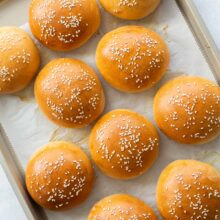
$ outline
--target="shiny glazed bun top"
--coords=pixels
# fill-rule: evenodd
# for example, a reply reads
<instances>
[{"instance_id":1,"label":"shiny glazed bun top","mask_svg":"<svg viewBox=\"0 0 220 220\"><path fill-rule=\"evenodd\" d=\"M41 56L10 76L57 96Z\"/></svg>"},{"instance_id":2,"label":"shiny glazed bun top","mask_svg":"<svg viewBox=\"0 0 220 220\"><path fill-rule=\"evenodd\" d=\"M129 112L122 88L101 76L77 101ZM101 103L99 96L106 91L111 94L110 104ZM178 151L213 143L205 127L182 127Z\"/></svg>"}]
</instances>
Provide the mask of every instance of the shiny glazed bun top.
<instances>
[{"instance_id":1,"label":"shiny glazed bun top","mask_svg":"<svg viewBox=\"0 0 220 220\"><path fill-rule=\"evenodd\" d=\"M58 211L68 209L81 203L87 198L93 186L94 173L90 161L84 152L78 147L71 143L61 141L59 142L51 142L36 152L28 163L26 171L26 183L28 191L36 203L45 208Z\"/></svg>"},{"instance_id":2,"label":"shiny glazed bun top","mask_svg":"<svg viewBox=\"0 0 220 220\"><path fill-rule=\"evenodd\" d=\"M135 20L143 18L147 16L153 12L156 9L160 2L160 0L100 0L100 1L102 5L108 12L117 17L124 19L131 20Z\"/></svg>"},{"instance_id":3,"label":"shiny glazed bun top","mask_svg":"<svg viewBox=\"0 0 220 220\"><path fill-rule=\"evenodd\" d=\"M40 56L37 48L34 43L30 37L26 32L19 28L15 27L0 27L0 94L14 93L23 89L29 84L36 73L39 67L40 63Z\"/></svg>"},{"instance_id":4,"label":"shiny glazed bun top","mask_svg":"<svg viewBox=\"0 0 220 220\"><path fill-rule=\"evenodd\" d=\"M207 164L198 161L190 160L184 160L182 161L176 161L167 166L161 174L158 182L157 189L157 202L158 208L164 220L195 220L199 219L204 220L220 220L220 173L211 166Z\"/></svg>"},{"instance_id":5,"label":"shiny glazed bun top","mask_svg":"<svg viewBox=\"0 0 220 220\"><path fill-rule=\"evenodd\" d=\"M85 127L95 120L103 111L105 103L104 93L100 82L94 71L86 64L78 60L66 58L62 59L55 59L45 66L39 74L35 83L35 94L39 107L48 118L55 123L60 126L74 128Z\"/></svg>"},{"instance_id":6,"label":"shiny glazed bun top","mask_svg":"<svg viewBox=\"0 0 220 220\"><path fill-rule=\"evenodd\" d=\"M154 100L154 113L156 121L160 129L169 137L181 143L188 144L198 144L207 142L212 140L219 135L220 131L220 87L210 81L203 78L191 76L182 76L171 80L162 87L157 93Z\"/></svg>"},{"instance_id":7,"label":"shiny glazed bun top","mask_svg":"<svg viewBox=\"0 0 220 220\"><path fill-rule=\"evenodd\" d=\"M122 109L118 109L110 112L103 116L96 124L92 130L90 137L89 144L92 158L96 164L106 175L119 179L128 179L136 177L142 174L150 168L157 158L159 149L159 139L157 131L151 123L141 115L133 111Z\"/></svg>"},{"instance_id":8,"label":"shiny glazed bun top","mask_svg":"<svg viewBox=\"0 0 220 220\"><path fill-rule=\"evenodd\" d=\"M106 81L116 89L126 92L139 92L147 89L151 87L159 81L165 73L169 63L169 51L163 39L158 34L151 30L141 26L124 26L107 33L99 42L96 53L96 62L99 69Z\"/></svg>"},{"instance_id":9,"label":"shiny glazed bun top","mask_svg":"<svg viewBox=\"0 0 220 220\"><path fill-rule=\"evenodd\" d=\"M29 11L29 21L32 32L37 39L44 45L51 49L61 51L74 49L79 47L85 43L97 30L100 24L100 12L97 4L95 0L32 0Z\"/></svg>"},{"instance_id":10,"label":"shiny glazed bun top","mask_svg":"<svg viewBox=\"0 0 220 220\"><path fill-rule=\"evenodd\" d=\"M132 196L123 194L115 194L117 195L112 195L104 198L94 205L90 212L88 219L89 220L157 220L156 214L154 212L149 206L142 201Z\"/></svg>"}]
</instances>

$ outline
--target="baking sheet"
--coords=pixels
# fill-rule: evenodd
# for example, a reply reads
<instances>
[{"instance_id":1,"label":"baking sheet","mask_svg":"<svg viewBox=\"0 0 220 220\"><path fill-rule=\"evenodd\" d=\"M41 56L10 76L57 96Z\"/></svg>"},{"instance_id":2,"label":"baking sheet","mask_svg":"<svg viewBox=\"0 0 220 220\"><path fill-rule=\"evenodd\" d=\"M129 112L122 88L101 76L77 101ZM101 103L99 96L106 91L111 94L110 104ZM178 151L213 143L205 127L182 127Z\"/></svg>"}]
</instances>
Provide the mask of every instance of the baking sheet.
<instances>
[{"instance_id":1,"label":"baking sheet","mask_svg":"<svg viewBox=\"0 0 220 220\"><path fill-rule=\"evenodd\" d=\"M156 12L149 17L140 21L122 21L102 11L102 25L99 31L86 45L81 48L68 53L53 52L43 47L38 43L42 57L42 67L52 59L60 57L71 57L81 59L93 67L98 72L95 63L95 50L98 42L103 34L117 27L130 24L141 25L151 28L161 34L166 41L171 51L171 64L167 74L160 83L150 90L139 94L128 94L119 92L110 87L99 75L105 90L107 100L105 112L118 108L126 108L134 110L142 114L154 123L152 112L152 104L154 95L161 85L171 78L183 74L199 75L214 80L214 78L191 33L174 0L164 0ZM96 169L96 181L93 192L86 202L79 206L69 211L60 213L56 212L47 211L48 219L61 220L82 220L86 218L90 209L95 202L105 196L116 193L128 193L137 196L152 206L156 212L155 195L155 188L158 177L162 169L170 162L177 159L199 159L210 163L219 168L220 150L217 149L220 145L220 138L208 144L200 146L188 146L175 143L160 133L161 140L160 151L160 155L158 160L149 172L136 179L128 181L118 181L105 176ZM89 155L87 143L91 126L84 129L68 129L60 128L49 122L40 112L34 99L32 83L26 90L15 95L3 96L0 99L0 119L9 136L17 154L24 168L28 160L34 151L49 141L54 140L65 140L74 142L81 146ZM29 33L28 24L22 27Z\"/></svg>"}]
</instances>

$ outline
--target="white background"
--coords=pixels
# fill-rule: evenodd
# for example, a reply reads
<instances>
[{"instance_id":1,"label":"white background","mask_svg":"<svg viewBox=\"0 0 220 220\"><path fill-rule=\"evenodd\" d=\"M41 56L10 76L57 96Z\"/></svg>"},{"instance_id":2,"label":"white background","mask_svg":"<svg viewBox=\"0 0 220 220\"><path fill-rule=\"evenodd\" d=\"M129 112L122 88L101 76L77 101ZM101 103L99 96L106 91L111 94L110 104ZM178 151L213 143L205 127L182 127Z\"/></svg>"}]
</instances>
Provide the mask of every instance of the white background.
<instances>
[{"instance_id":1,"label":"white background","mask_svg":"<svg viewBox=\"0 0 220 220\"><path fill-rule=\"evenodd\" d=\"M25 220L26 218L12 190L3 171L0 166L0 213L1 219L10 220ZM0 26L12 26L14 25L18 26L24 24L28 19L28 7L30 0L4 0L0 0ZM220 50L220 16L219 12L220 8L220 0L194 0L211 33L217 45Z\"/></svg>"}]
</instances>

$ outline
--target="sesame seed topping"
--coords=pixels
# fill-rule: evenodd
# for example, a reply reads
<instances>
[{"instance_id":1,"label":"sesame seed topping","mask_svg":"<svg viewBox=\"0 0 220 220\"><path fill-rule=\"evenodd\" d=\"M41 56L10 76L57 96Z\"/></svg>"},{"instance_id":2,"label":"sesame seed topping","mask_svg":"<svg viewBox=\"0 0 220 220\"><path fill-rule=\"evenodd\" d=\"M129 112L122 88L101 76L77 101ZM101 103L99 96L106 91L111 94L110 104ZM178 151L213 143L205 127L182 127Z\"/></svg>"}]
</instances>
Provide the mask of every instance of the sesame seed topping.
<instances>
[{"instance_id":1,"label":"sesame seed topping","mask_svg":"<svg viewBox=\"0 0 220 220\"><path fill-rule=\"evenodd\" d=\"M63 121L80 125L86 123L92 119L97 113L102 102L102 91L99 83L97 78L92 74L85 69L80 66L76 67L75 65L70 62L66 61L52 66L49 70L49 73L44 79L41 83L41 90L45 92L47 95L44 100L42 99L45 103L49 111L53 118L59 121Z\"/></svg>"},{"instance_id":2,"label":"sesame seed topping","mask_svg":"<svg viewBox=\"0 0 220 220\"><path fill-rule=\"evenodd\" d=\"M8 51L9 51L14 48L14 46L23 40L24 38L23 36L19 35L18 34L14 32L10 32L5 30L6 31L1 30L0 33L0 52L2 53Z\"/></svg>"},{"instance_id":3,"label":"sesame seed topping","mask_svg":"<svg viewBox=\"0 0 220 220\"><path fill-rule=\"evenodd\" d=\"M24 40L25 40L25 36L22 34L17 33L17 32L10 29L6 29L2 28L0 31L0 56L5 58L3 63L3 60L0 65L0 82L1 80L3 86L8 84L6 83L11 83L11 81L16 79L17 74L18 74L22 71L24 71L24 67L30 65L31 61L31 54L29 48L24 48L24 46L22 50L20 45L22 45ZM2 89L4 88L0 88L0 92Z\"/></svg>"},{"instance_id":4,"label":"sesame seed topping","mask_svg":"<svg viewBox=\"0 0 220 220\"><path fill-rule=\"evenodd\" d=\"M214 84L208 83L193 82L189 82L178 86L174 86L170 89L174 91L175 95L172 95L171 91L165 95L168 101L166 109L170 111L163 116L165 124L170 127L170 132L174 132L176 135L181 136L184 141L184 139L201 140L206 139L216 134L220 129L220 90Z\"/></svg>"},{"instance_id":5,"label":"sesame seed topping","mask_svg":"<svg viewBox=\"0 0 220 220\"><path fill-rule=\"evenodd\" d=\"M118 5L120 6L133 7L138 5L138 4L137 0L119 0Z\"/></svg>"},{"instance_id":6,"label":"sesame seed topping","mask_svg":"<svg viewBox=\"0 0 220 220\"><path fill-rule=\"evenodd\" d=\"M103 207L103 217L105 214L105 218L107 215L108 219L113 218L115 219L113 220L140 220L138 219L146 220L150 220L151 218L151 213L144 212L136 213L132 213L136 211L131 207L130 209L124 209L124 207L117 206L119 207ZM100 219L99 215L97 215L93 217L93 220L100 220ZM109 200L109 203L111 203L111 200Z\"/></svg>"},{"instance_id":7,"label":"sesame seed topping","mask_svg":"<svg viewBox=\"0 0 220 220\"><path fill-rule=\"evenodd\" d=\"M220 219L220 211L219 206L216 205L220 203L220 188L214 187L214 183L212 183L208 180L206 175L202 169L192 170L191 176L187 177L187 173L189 170L184 173L183 169L179 173L174 176L172 181L172 177L169 177L169 181L166 182L164 188L165 189L164 193L169 194L169 198L167 200L168 212L173 219L180 220L191 219L189 220L206 219L206 220L213 219ZM172 182L172 185L168 183ZM212 218L213 215L216 218Z\"/></svg>"},{"instance_id":8,"label":"sesame seed topping","mask_svg":"<svg viewBox=\"0 0 220 220\"><path fill-rule=\"evenodd\" d=\"M83 20L84 18L81 13L76 13L75 11L83 7L84 0L45 0L40 2L32 1L31 13L40 31L40 40L47 44L54 40L57 40L65 44L69 44L77 41L77 40L85 30L89 24Z\"/></svg>"},{"instance_id":9,"label":"sesame seed topping","mask_svg":"<svg viewBox=\"0 0 220 220\"><path fill-rule=\"evenodd\" d=\"M137 88L140 88L145 85L145 83L151 79L152 71L156 68L160 69L163 61L163 55L164 51L160 50L155 54L153 56L151 48L156 49L158 44L158 42L150 37L149 35L145 34L140 37L140 39L135 39L132 44L127 43L128 39L122 42L119 36L115 35L113 38L113 42L110 46L111 57L110 58L111 60L117 63L118 70L119 70L125 73L125 78L123 79L127 81L129 80L135 83ZM145 63L147 58L151 58L149 62ZM139 70L144 66L144 71Z\"/></svg>"},{"instance_id":10,"label":"sesame seed topping","mask_svg":"<svg viewBox=\"0 0 220 220\"><path fill-rule=\"evenodd\" d=\"M135 199L134 198L127 195L114 195L107 197L98 202L92 209L89 219L94 220L104 219L125 220L147 220L154 219L155 216L152 210L147 207L141 202L139 202Z\"/></svg>"},{"instance_id":11,"label":"sesame seed topping","mask_svg":"<svg viewBox=\"0 0 220 220\"><path fill-rule=\"evenodd\" d=\"M114 8L113 12L116 13L120 12L121 10L119 9L124 8L126 7L127 8L132 8L140 5L138 1L136 0L118 0L117 3L116 3L119 8Z\"/></svg>"},{"instance_id":12,"label":"sesame seed topping","mask_svg":"<svg viewBox=\"0 0 220 220\"><path fill-rule=\"evenodd\" d=\"M47 206L51 206L57 209L66 206L74 200L81 195L82 191L86 189L87 179L87 174L84 170L84 165L82 160L72 160L65 156L63 152L57 152L53 151L55 155L52 160L46 158L51 158L46 156L40 155L39 160L35 160L35 164L30 168L32 169L30 173L27 177L28 181L28 186L37 198L35 198L39 201L46 202Z\"/></svg>"},{"instance_id":13,"label":"sesame seed topping","mask_svg":"<svg viewBox=\"0 0 220 220\"><path fill-rule=\"evenodd\" d=\"M124 26L126 27L119 28L111 32L106 34L100 42L97 51L98 58L99 62L97 63L101 72L109 83L115 87L127 91L139 91L148 88L154 84L162 77L169 62L169 58L168 51L167 47L162 39L155 33L151 30L136 26ZM115 78L120 82L116 83L115 82ZM106 66L101 64L106 62ZM108 72L108 68L112 70ZM108 78L104 76L108 74ZM118 84L120 83L120 87Z\"/></svg>"},{"instance_id":14,"label":"sesame seed topping","mask_svg":"<svg viewBox=\"0 0 220 220\"><path fill-rule=\"evenodd\" d=\"M95 146L96 152L104 163L113 169L118 169L128 174L135 171L139 170L140 172L145 168L147 157L151 155L151 152L155 150L159 146L159 141L157 135L150 135L148 132L147 124L137 119L132 115L128 114L118 114L116 115L112 114L110 119L101 124L95 131L96 133L96 142ZM114 140L114 143L111 141Z\"/></svg>"}]
</instances>

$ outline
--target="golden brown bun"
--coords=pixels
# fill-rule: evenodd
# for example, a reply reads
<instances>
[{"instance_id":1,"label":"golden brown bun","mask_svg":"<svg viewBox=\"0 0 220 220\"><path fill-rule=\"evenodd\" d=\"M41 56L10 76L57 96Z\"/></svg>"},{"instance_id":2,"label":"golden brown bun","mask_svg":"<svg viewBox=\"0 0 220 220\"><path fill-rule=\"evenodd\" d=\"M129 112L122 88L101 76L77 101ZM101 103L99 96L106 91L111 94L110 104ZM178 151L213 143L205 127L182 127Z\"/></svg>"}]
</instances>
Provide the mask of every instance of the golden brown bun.
<instances>
[{"instance_id":1,"label":"golden brown bun","mask_svg":"<svg viewBox=\"0 0 220 220\"><path fill-rule=\"evenodd\" d=\"M71 143L61 141L59 142L51 142L46 145L35 153L28 163L26 171L26 185L29 193L36 203L45 208L53 210L63 210L68 209L81 203L87 198L93 186L94 172L90 162L86 154L78 147Z\"/></svg>"},{"instance_id":2,"label":"golden brown bun","mask_svg":"<svg viewBox=\"0 0 220 220\"><path fill-rule=\"evenodd\" d=\"M142 116L135 112L129 110L119 109L110 112L103 116L96 124L92 130L90 137L89 144L92 158L98 167L108 176L119 179L128 179L136 177L147 171L157 159L159 147L159 139L157 131L151 123Z\"/></svg>"},{"instance_id":3,"label":"golden brown bun","mask_svg":"<svg viewBox=\"0 0 220 220\"><path fill-rule=\"evenodd\" d=\"M157 202L158 208L164 220L194 220L198 219L215 220L220 220L220 173L211 166L207 164L198 161L190 160L183 160L181 161L176 161L167 166L161 174L158 182L157 189Z\"/></svg>"},{"instance_id":4,"label":"golden brown bun","mask_svg":"<svg viewBox=\"0 0 220 220\"><path fill-rule=\"evenodd\" d=\"M88 125L96 119L103 111L105 103L105 99L103 90L99 80L94 71L86 64L78 60L65 58L63 59L57 59L52 61L44 67L44 68L39 74L35 83L35 96L40 108L49 119L60 126L75 128L84 127Z\"/></svg>"},{"instance_id":5,"label":"golden brown bun","mask_svg":"<svg viewBox=\"0 0 220 220\"><path fill-rule=\"evenodd\" d=\"M165 73L169 63L169 51L163 39L158 34L151 30L140 26L124 26L107 33L99 42L96 53L96 63L101 73L107 82L116 89L126 92L140 92L151 87L160 80Z\"/></svg>"},{"instance_id":6,"label":"golden brown bun","mask_svg":"<svg viewBox=\"0 0 220 220\"><path fill-rule=\"evenodd\" d=\"M132 196L124 194L116 194L104 198L94 205L90 212L89 216L87 220L156 220L158 219L152 208L151 208L146 204L142 201Z\"/></svg>"},{"instance_id":7,"label":"golden brown bun","mask_svg":"<svg viewBox=\"0 0 220 220\"><path fill-rule=\"evenodd\" d=\"M201 144L212 140L219 135L220 131L220 88L215 84L210 81L203 78L191 76L182 76L174 79L165 84L157 93L154 100L154 115L159 128L170 138L178 142L186 144Z\"/></svg>"},{"instance_id":8,"label":"golden brown bun","mask_svg":"<svg viewBox=\"0 0 220 220\"><path fill-rule=\"evenodd\" d=\"M40 63L40 56L37 48L32 40L28 34L21 29L14 27L0 27L0 94L4 94L13 93L21 90L25 88L29 84L36 73L39 67Z\"/></svg>"},{"instance_id":9,"label":"golden brown bun","mask_svg":"<svg viewBox=\"0 0 220 220\"><path fill-rule=\"evenodd\" d=\"M96 32L100 25L100 12L97 4L95 0L79 0L75 1L63 0L32 0L29 11L29 21L31 29L33 34L42 44L51 49L61 51L69 50L77 48L86 43L92 35Z\"/></svg>"},{"instance_id":10,"label":"golden brown bun","mask_svg":"<svg viewBox=\"0 0 220 220\"><path fill-rule=\"evenodd\" d=\"M130 20L134 20L141 19L147 16L153 12L158 6L160 2L160 0L100 0L101 3L104 8L111 14L117 17L124 19Z\"/></svg>"}]
</instances>

